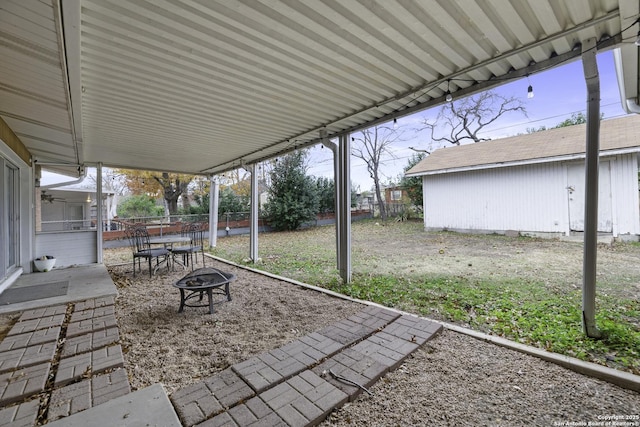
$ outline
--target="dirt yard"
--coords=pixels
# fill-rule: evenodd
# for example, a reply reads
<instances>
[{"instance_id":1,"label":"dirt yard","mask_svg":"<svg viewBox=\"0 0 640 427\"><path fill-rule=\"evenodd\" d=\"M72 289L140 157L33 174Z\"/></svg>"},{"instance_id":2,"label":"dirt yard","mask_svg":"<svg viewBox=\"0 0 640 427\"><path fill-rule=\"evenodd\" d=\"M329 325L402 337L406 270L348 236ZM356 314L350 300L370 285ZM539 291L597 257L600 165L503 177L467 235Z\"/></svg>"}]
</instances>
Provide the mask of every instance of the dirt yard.
<instances>
[{"instance_id":1,"label":"dirt yard","mask_svg":"<svg viewBox=\"0 0 640 427\"><path fill-rule=\"evenodd\" d=\"M533 358L450 331L445 331L412 356L397 370L387 375L371 388L372 396L363 394L355 401L332 413L322 426L547 426L601 421L605 416L637 416L640 412L640 395ZM138 390L160 381L170 393L267 350L275 348L361 310L363 306L212 260L206 264L237 274L237 280L231 285L232 301L217 303L215 315L209 315L206 308L186 308L183 313L177 313L180 292L171 285L186 272L161 270L151 279L146 270L132 278L129 248L104 250L105 259L119 292L116 309L127 368L132 387ZM370 269L398 274L427 271L474 277L536 277L552 288L580 287L582 253L580 243L492 236L462 236L451 233L424 233L414 224L399 225L393 232L403 234L402 238L390 239L387 226L354 224L353 237L354 272ZM598 256L598 291L637 299L640 294L640 246L630 244L600 245ZM260 241L261 254L277 256L278 251L293 251L303 258L314 257L291 233L278 233ZM334 234L331 228L308 231L314 241L331 247ZM246 252L248 238L240 236L229 240L220 239L219 246ZM0 325L15 320L15 316L2 316Z\"/></svg>"},{"instance_id":2,"label":"dirt yard","mask_svg":"<svg viewBox=\"0 0 640 427\"><path fill-rule=\"evenodd\" d=\"M385 377L372 388L373 396L363 395L330 416L322 425L357 426L453 425L458 426L496 425L512 426L549 425L562 422L594 422L609 414L629 415L640 414L640 395L575 373L551 364L450 331L445 331L412 356L401 368ZM361 305L334 298L215 261L208 261L210 265L235 273L239 278L232 285L233 301L217 304L214 316L207 315L205 308L187 308L184 313L177 314L179 293L170 285L185 272L167 273L163 270L151 280L145 271L133 280L130 265L112 266L111 271L120 293L116 304L127 366L133 388L141 388L161 381L170 393L261 352L277 347L360 310ZM539 277L551 287L580 286L582 256L580 243L530 239L511 239L498 236L460 236L452 233L414 234L409 226L406 239L389 241L384 230L366 235L367 244L362 246L360 230L354 231L354 269L373 264L379 271L408 272L419 270L474 276L485 275L503 277L511 275ZM625 244L599 247L599 286L608 292L638 296L640 288L640 271L637 266L640 248ZM288 233L277 234L275 244L305 254ZM129 253L122 250L106 250L106 264L129 258ZM261 241L261 252L266 255L270 250L272 236ZM247 238L239 237L232 241L219 240L219 245L243 244ZM331 231L319 230L315 240L331 239ZM403 256L408 250L417 254L409 259Z\"/></svg>"}]
</instances>

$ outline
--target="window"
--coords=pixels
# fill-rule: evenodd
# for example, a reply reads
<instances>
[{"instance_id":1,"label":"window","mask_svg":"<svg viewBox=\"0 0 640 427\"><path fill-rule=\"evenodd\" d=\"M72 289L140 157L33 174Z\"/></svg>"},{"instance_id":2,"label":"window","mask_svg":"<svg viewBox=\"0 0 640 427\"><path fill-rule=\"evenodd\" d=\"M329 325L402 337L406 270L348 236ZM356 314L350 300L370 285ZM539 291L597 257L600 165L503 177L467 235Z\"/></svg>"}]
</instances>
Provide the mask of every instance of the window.
<instances>
[{"instance_id":1,"label":"window","mask_svg":"<svg viewBox=\"0 0 640 427\"><path fill-rule=\"evenodd\" d=\"M400 201L402 198L402 191L400 190L392 190L391 193L391 200L394 201Z\"/></svg>"}]
</instances>

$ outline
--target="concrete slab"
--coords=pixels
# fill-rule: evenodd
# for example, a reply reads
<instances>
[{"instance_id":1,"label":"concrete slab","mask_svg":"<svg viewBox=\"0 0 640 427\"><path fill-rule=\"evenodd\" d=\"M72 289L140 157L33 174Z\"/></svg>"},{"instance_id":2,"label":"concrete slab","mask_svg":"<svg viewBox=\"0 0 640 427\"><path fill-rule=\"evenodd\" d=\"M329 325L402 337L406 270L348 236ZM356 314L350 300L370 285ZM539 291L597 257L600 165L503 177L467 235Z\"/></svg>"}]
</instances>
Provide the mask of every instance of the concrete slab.
<instances>
[{"instance_id":1,"label":"concrete slab","mask_svg":"<svg viewBox=\"0 0 640 427\"><path fill-rule=\"evenodd\" d=\"M43 391L50 371L51 363L47 363L29 367L6 373L0 375L0 405L4 406L11 403L22 400L22 399L39 393Z\"/></svg>"},{"instance_id":2,"label":"concrete slab","mask_svg":"<svg viewBox=\"0 0 640 427\"><path fill-rule=\"evenodd\" d=\"M291 427L314 425L325 418L334 408L342 405L347 402L349 396L312 372L308 370L260 394L260 399Z\"/></svg>"},{"instance_id":3,"label":"concrete slab","mask_svg":"<svg viewBox=\"0 0 640 427\"><path fill-rule=\"evenodd\" d=\"M0 410L0 425L7 427L33 427L35 424L39 409L40 401L38 398L21 404L5 408Z\"/></svg>"},{"instance_id":4,"label":"concrete slab","mask_svg":"<svg viewBox=\"0 0 640 427\"><path fill-rule=\"evenodd\" d=\"M28 347L20 348L0 353L0 372L5 372L46 362L52 362L56 351L57 343L55 342L49 342Z\"/></svg>"},{"instance_id":5,"label":"concrete slab","mask_svg":"<svg viewBox=\"0 0 640 427\"><path fill-rule=\"evenodd\" d=\"M131 392L126 372L124 369L117 369L111 373L99 375L54 390L51 395L47 417L49 421L54 421L88 409L129 393Z\"/></svg>"},{"instance_id":6,"label":"concrete slab","mask_svg":"<svg viewBox=\"0 0 640 427\"><path fill-rule=\"evenodd\" d=\"M23 274L10 288L39 285L67 280L69 283L66 295L59 296L17 303L7 304L0 306L0 314L22 311L38 308L64 304L72 302L117 295L117 290L104 264L92 264L90 265L60 269L55 269L50 272Z\"/></svg>"},{"instance_id":7,"label":"concrete slab","mask_svg":"<svg viewBox=\"0 0 640 427\"><path fill-rule=\"evenodd\" d=\"M13 335L5 337L0 344L0 352L2 352L30 346L52 342L56 342L59 338L61 327L51 327L21 334Z\"/></svg>"},{"instance_id":8,"label":"concrete slab","mask_svg":"<svg viewBox=\"0 0 640 427\"><path fill-rule=\"evenodd\" d=\"M290 427L281 418L258 397L254 397L246 402L239 405L203 423L198 425L198 427L247 427L251 426L270 427Z\"/></svg>"},{"instance_id":9,"label":"concrete slab","mask_svg":"<svg viewBox=\"0 0 640 427\"><path fill-rule=\"evenodd\" d=\"M202 382L180 389L172 394L171 399L184 425L188 427L197 424L254 395L253 390L234 372L229 367L223 371L209 377Z\"/></svg>"},{"instance_id":10,"label":"concrete slab","mask_svg":"<svg viewBox=\"0 0 640 427\"><path fill-rule=\"evenodd\" d=\"M124 367L124 360L120 344L115 346L105 347L100 349L66 358L61 359L58 368L55 380L55 386L59 387L70 383L92 374L96 374L110 369Z\"/></svg>"},{"instance_id":11,"label":"concrete slab","mask_svg":"<svg viewBox=\"0 0 640 427\"><path fill-rule=\"evenodd\" d=\"M352 349L361 353L373 359L386 366L391 370L395 370L403 362L406 357L414 351L419 348L418 344L394 336L383 332L378 332L352 347Z\"/></svg>"},{"instance_id":12,"label":"concrete slab","mask_svg":"<svg viewBox=\"0 0 640 427\"><path fill-rule=\"evenodd\" d=\"M14 335L26 333L36 331L36 330L62 326L65 318L65 314L57 314L59 315L48 316L32 319L24 321L20 321L14 324L14 325L7 335Z\"/></svg>"},{"instance_id":13,"label":"concrete slab","mask_svg":"<svg viewBox=\"0 0 640 427\"><path fill-rule=\"evenodd\" d=\"M116 426L147 426L182 427L177 415L172 406L162 385L156 384L146 388L117 398L100 405L47 424L48 427L93 427Z\"/></svg>"},{"instance_id":14,"label":"concrete slab","mask_svg":"<svg viewBox=\"0 0 640 427\"><path fill-rule=\"evenodd\" d=\"M84 320L112 315L115 315L115 306L113 305L104 306L95 308L90 308L79 311L76 307L71 316L70 322L79 322Z\"/></svg>"},{"instance_id":15,"label":"concrete slab","mask_svg":"<svg viewBox=\"0 0 640 427\"><path fill-rule=\"evenodd\" d=\"M346 349L312 369L313 372L344 392L349 396L349 400L352 401L364 390L359 385L365 388L369 388L381 377L388 371L388 367L371 358L352 349ZM333 374L334 374L341 378L334 378Z\"/></svg>"},{"instance_id":16,"label":"concrete slab","mask_svg":"<svg viewBox=\"0 0 640 427\"><path fill-rule=\"evenodd\" d=\"M90 299L84 301L76 302L74 308L74 312L83 311L89 309L93 309L106 306L113 305L115 304L115 295L109 295Z\"/></svg>"},{"instance_id":17,"label":"concrete slab","mask_svg":"<svg viewBox=\"0 0 640 427\"><path fill-rule=\"evenodd\" d=\"M66 304L54 306L38 308L29 310L23 312L18 321L22 321L34 319L42 317L52 316L62 314L66 314L67 306Z\"/></svg>"},{"instance_id":18,"label":"concrete slab","mask_svg":"<svg viewBox=\"0 0 640 427\"><path fill-rule=\"evenodd\" d=\"M119 340L119 331L117 327L114 327L69 338L67 338L62 348L61 357L65 358L89 351L95 350L102 347L117 343Z\"/></svg>"},{"instance_id":19,"label":"concrete slab","mask_svg":"<svg viewBox=\"0 0 640 427\"><path fill-rule=\"evenodd\" d=\"M371 327L375 330L382 328L393 321L400 317L399 313L375 306L369 306L360 312L348 318L348 319L360 324Z\"/></svg>"},{"instance_id":20,"label":"concrete slab","mask_svg":"<svg viewBox=\"0 0 640 427\"><path fill-rule=\"evenodd\" d=\"M232 369L236 372L258 393L267 389L291 377L316 364L325 358L337 353L345 346L329 338L314 332L281 347L261 354L246 361L233 365Z\"/></svg>"},{"instance_id":21,"label":"concrete slab","mask_svg":"<svg viewBox=\"0 0 640 427\"><path fill-rule=\"evenodd\" d=\"M409 315L404 315L385 327L382 331L389 334L417 344L421 346L429 340L436 334L442 331L443 327L441 324Z\"/></svg>"},{"instance_id":22,"label":"concrete slab","mask_svg":"<svg viewBox=\"0 0 640 427\"><path fill-rule=\"evenodd\" d=\"M114 314L109 314L101 317L89 318L77 322L69 323L67 329L66 337L69 338L110 328L117 327L117 320Z\"/></svg>"}]
</instances>

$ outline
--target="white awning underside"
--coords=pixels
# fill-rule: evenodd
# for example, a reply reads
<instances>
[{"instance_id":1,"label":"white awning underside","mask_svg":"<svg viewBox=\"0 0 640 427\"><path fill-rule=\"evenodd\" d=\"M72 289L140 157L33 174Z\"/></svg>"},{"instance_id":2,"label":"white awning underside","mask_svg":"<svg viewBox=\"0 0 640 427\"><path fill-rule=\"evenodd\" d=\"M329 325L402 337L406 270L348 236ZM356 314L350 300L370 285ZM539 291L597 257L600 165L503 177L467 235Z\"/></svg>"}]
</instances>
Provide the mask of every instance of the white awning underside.
<instances>
[{"instance_id":1,"label":"white awning underside","mask_svg":"<svg viewBox=\"0 0 640 427\"><path fill-rule=\"evenodd\" d=\"M621 92L633 107L638 101L638 48L635 44L639 3L635 0L521 0L517 1L425 0L182 0L115 1L95 0L2 0L0 8L0 115L40 163L87 164L100 162L107 166L192 173L214 173L263 159L318 141L321 130L331 137L441 103L447 87L459 97L580 57L580 41L594 37L602 50L620 47Z\"/></svg>"}]
</instances>

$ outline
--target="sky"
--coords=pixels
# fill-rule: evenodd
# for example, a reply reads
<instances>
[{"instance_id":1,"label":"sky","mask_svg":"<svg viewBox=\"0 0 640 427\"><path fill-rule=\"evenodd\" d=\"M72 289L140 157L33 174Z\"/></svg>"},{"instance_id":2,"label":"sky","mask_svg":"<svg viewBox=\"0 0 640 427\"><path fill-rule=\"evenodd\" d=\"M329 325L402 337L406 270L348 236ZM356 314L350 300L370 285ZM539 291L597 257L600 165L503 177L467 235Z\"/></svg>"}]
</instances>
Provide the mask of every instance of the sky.
<instances>
[{"instance_id":1,"label":"sky","mask_svg":"<svg viewBox=\"0 0 640 427\"><path fill-rule=\"evenodd\" d=\"M527 116L517 113L502 116L480 136L486 138L496 139L526 133L527 128L552 127L570 117L573 113L586 112L586 87L581 60L576 60L558 67L514 81L496 88L496 92L506 97L520 97L527 111ZM398 125L405 130L406 140L392 146L391 150L395 158L389 157L382 167L382 185L392 180L397 183L408 160L415 152L408 148L429 149L430 135L426 130L419 133L409 129L417 126L426 119L434 120L441 107L437 107L398 119ZM622 107L615 70L612 50L597 54L598 69L600 78L601 111L604 115L604 119L618 117L626 114ZM317 146L310 150L309 175L333 177L333 167L331 151ZM374 185L366 170L366 166L363 161L352 156L351 161L351 174L352 186L362 191L370 191ZM527 98L527 89L530 84L533 88L534 95L532 99Z\"/></svg>"}]
</instances>

